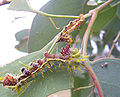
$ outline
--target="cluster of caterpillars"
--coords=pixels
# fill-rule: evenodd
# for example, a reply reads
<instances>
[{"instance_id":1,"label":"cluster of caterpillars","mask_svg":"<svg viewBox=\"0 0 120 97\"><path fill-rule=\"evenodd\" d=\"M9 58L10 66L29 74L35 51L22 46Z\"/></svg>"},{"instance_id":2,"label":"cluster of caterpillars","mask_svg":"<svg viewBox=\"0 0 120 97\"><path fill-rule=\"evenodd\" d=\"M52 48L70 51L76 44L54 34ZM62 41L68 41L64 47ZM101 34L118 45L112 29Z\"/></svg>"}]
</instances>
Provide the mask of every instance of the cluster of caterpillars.
<instances>
[{"instance_id":1,"label":"cluster of caterpillars","mask_svg":"<svg viewBox=\"0 0 120 97\"><path fill-rule=\"evenodd\" d=\"M61 49L61 53L57 54L50 54L47 52L44 53L44 58L42 59L38 59L35 61L31 63L30 64L29 68L22 68L21 71L22 74L18 76L14 76L10 74L6 74L6 75L3 80L3 86L5 86L9 88L13 88L11 89L18 92L18 95L21 89L21 86L24 85L27 87L27 80L31 78L33 78L33 79L39 76L42 76L44 79L44 73L49 70L50 71L52 72L51 68L55 67L54 68L56 69L58 67L62 67L63 65L67 67L69 71L70 70L73 69L73 70L77 69L81 71L81 68L80 70L79 66L84 67L84 65L82 65L81 61L73 57L80 51L77 49L71 48L70 46L72 41L72 37L70 36L70 32L72 31L81 24L84 20L83 15L80 15L79 19L77 19L71 22L65 27L64 28L61 32L60 38L59 38L57 42L65 41L68 45L66 45L65 49L63 46ZM28 67L27 65L26 67ZM56 64L57 63L59 64Z\"/></svg>"}]
</instances>

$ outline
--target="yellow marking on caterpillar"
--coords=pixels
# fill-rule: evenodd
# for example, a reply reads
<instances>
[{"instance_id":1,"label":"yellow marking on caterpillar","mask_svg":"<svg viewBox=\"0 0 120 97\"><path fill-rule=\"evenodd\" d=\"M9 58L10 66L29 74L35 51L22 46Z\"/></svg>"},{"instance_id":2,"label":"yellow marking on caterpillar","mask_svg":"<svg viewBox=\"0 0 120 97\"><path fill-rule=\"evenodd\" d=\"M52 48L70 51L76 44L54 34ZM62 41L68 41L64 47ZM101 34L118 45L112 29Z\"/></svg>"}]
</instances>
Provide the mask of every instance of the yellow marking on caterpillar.
<instances>
[{"instance_id":1,"label":"yellow marking on caterpillar","mask_svg":"<svg viewBox=\"0 0 120 97\"><path fill-rule=\"evenodd\" d=\"M47 64L47 68L50 68L49 64L48 66Z\"/></svg>"},{"instance_id":2,"label":"yellow marking on caterpillar","mask_svg":"<svg viewBox=\"0 0 120 97\"><path fill-rule=\"evenodd\" d=\"M0 77L0 80L3 80L4 78L5 77Z\"/></svg>"},{"instance_id":3,"label":"yellow marking on caterpillar","mask_svg":"<svg viewBox=\"0 0 120 97\"><path fill-rule=\"evenodd\" d=\"M27 87L27 82L25 80L25 87Z\"/></svg>"},{"instance_id":4,"label":"yellow marking on caterpillar","mask_svg":"<svg viewBox=\"0 0 120 97\"><path fill-rule=\"evenodd\" d=\"M61 64L59 63L58 67L60 68Z\"/></svg>"},{"instance_id":5,"label":"yellow marking on caterpillar","mask_svg":"<svg viewBox=\"0 0 120 97\"><path fill-rule=\"evenodd\" d=\"M35 74L32 74L32 77L35 78Z\"/></svg>"},{"instance_id":6,"label":"yellow marking on caterpillar","mask_svg":"<svg viewBox=\"0 0 120 97\"><path fill-rule=\"evenodd\" d=\"M81 61L85 61L85 59L80 59Z\"/></svg>"},{"instance_id":7,"label":"yellow marking on caterpillar","mask_svg":"<svg viewBox=\"0 0 120 97\"><path fill-rule=\"evenodd\" d=\"M51 67L52 66L55 64L51 63Z\"/></svg>"},{"instance_id":8,"label":"yellow marking on caterpillar","mask_svg":"<svg viewBox=\"0 0 120 97\"><path fill-rule=\"evenodd\" d=\"M42 77L44 78L43 72L40 70Z\"/></svg>"},{"instance_id":9,"label":"yellow marking on caterpillar","mask_svg":"<svg viewBox=\"0 0 120 97\"><path fill-rule=\"evenodd\" d=\"M54 72L50 69L49 70L50 72Z\"/></svg>"},{"instance_id":10,"label":"yellow marking on caterpillar","mask_svg":"<svg viewBox=\"0 0 120 97\"><path fill-rule=\"evenodd\" d=\"M88 56L83 54L81 55L83 58L87 58Z\"/></svg>"},{"instance_id":11,"label":"yellow marking on caterpillar","mask_svg":"<svg viewBox=\"0 0 120 97\"><path fill-rule=\"evenodd\" d=\"M18 89L18 85L17 84L14 90L16 91Z\"/></svg>"},{"instance_id":12,"label":"yellow marking on caterpillar","mask_svg":"<svg viewBox=\"0 0 120 97\"><path fill-rule=\"evenodd\" d=\"M80 71L83 71L78 67L76 68Z\"/></svg>"},{"instance_id":13,"label":"yellow marking on caterpillar","mask_svg":"<svg viewBox=\"0 0 120 97\"><path fill-rule=\"evenodd\" d=\"M54 67L55 69L56 71L56 66Z\"/></svg>"},{"instance_id":14,"label":"yellow marking on caterpillar","mask_svg":"<svg viewBox=\"0 0 120 97\"><path fill-rule=\"evenodd\" d=\"M77 60L75 61L79 63L81 61Z\"/></svg>"},{"instance_id":15,"label":"yellow marking on caterpillar","mask_svg":"<svg viewBox=\"0 0 120 97\"><path fill-rule=\"evenodd\" d=\"M73 70L77 69L75 68L77 67L73 66Z\"/></svg>"},{"instance_id":16,"label":"yellow marking on caterpillar","mask_svg":"<svg viewBox=\"0 0 120 97\"><path fill-rule=\"evenodd\" d=\"M33 68L31 67L30 67L24 64L23 62L19 61L20 64L29 69Z\"/></svg>"},{"instance_id":17,"label":"yellow marking on caterpillar","mask_svg":"<svg viewBox=\"0 0 120 97\"><path fill-rule=\"evenodd\" d=\"M62 70L63 69L63 65L61 65Z\"/></svg>"},{"instance_id":18,"label":"yellow marking on caterpillar","mask_svg":"<svg viewBox=\"0 0 120 97\"><path fill-rule=\"evenodd\" d=\"M67 66L68 70L70 68L68 64Z\"/></svg>"},{"instance_id":19,"label":"yellow marking on caterpillar","mask_svg":"<svg viewBox=\"0 0 120 97\"><path fill-rule=\"evenodd\" d=\"M21 90L21 87L19 85L17 92L17 94L19 94Z\"/></svg>"},{"instance_id":20,"label":"yellow marking on caterpillar","mask_svg":"<svg viewBox=\"0 0 120 97\"><path fill-rule=\"evenodd\" d=\"M80 66L81 67L83 68L84 67L81 63Z\"/></svg>"}]
</instances>

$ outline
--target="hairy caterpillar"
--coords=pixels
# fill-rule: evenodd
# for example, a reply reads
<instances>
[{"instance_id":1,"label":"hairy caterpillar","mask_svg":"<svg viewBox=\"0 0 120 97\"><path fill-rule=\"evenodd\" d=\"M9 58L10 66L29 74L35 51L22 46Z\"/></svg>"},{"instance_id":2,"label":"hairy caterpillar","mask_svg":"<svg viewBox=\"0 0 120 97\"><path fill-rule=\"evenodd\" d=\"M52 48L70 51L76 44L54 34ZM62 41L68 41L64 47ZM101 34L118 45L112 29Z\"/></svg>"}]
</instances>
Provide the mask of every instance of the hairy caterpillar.
<instances>
[{"instance_id":1,"label":"hairy caterpillar","mask_svg":"<svg viewBox=\"0 0 120 97\"><path fill-rule=\"evenodd\" d=\"M58 68L62 67L61 68L65 67L69 70L71 70L69 71L77 69L81 71L81 68L80 70L79 66L84 67L81 62L77 59L76 58L72 58L70 54L70 46L65 46L67 47L63 49L62 47L61 52L63 53L59 55L57 54L51 54L45 53L44 56L45 54L45 58L44 60L40 59L37 59L34 63L33 61L30 65L31 69L26 68L22 68L21 70L22 74L18 76L14 76L10 74L7 74L4 78L3 82L3 86L5 86L9 88L13 88L11 89L18 92L18 95L21 89L21 86L25 85L27 88L27 82L29 82L33 80L33 79L38 77L41 76L44 78L44 73L48 72L46 71L50 71L53 72L51 71L57 68L58 66ZM68 54L69 56L69 57L67 56ZM66 55L67 57L67 58L65 57ZM63 52L66 51L68 52Z\"/></svg>"},{"instance_id":2,"label":"hairy caterpillar","mask_svg":"<svg viewBox=\"0 0 120 97\"><path fill-rule=\"evenodd\" d=\"M72 31L84 21L83 15L80 15L80 18L69 23L61 32L60 38L59 38L57 42L64 41L68 43L69 45L65 47L61 48L61 53L59 54L50 54L46 52L45 54L44 52L44 57L46 58L42 59L38 59L35 61L30 63L30 66L25 66L23 63L22 65L28 68L22 68L21 71L21 75L15 76L10 74L6 74L6 76L4 78L3 82L3 86L10 88L12 88L13 91L17 91L19 95L20 89L21 91L21 86L25 85L27 88L27 82L29 82L38 77L41 76L44 78L44 73L48 72L46 71L50 71L53 72L51 71L57 68L57 67L61 67L61 68L65 67L69 70L71 71L72 70L78 69L80 72L81 70L79 67L79 66L84 67L84 65L82 63L83 59L82 58L81 62L79 58L76 58L76 56L79 57L81 56L76 54L80 51L77 49L70 48L70 45L72 41L73 41L71 36L68 34Z\"/></svg>"},{"instance_id":3,"label":"hairy caterpillar","mask_svg":"<svg viewBox=\"0 0 120 97\"><path fill-rule=\"evenodd\" d=\"M45 64L44 67L40 68L36 66L35 65L32 69L28 70L24 68L21 70L23 72L22 76L21 74L17 80L13 75L7 74L3 82L5 84L3 85L9 88L12 88L12 90L17 91L15 90L19 91L22 85L28 86L27 85L26 81L27 82L28 82L34 79L35 78L40 77L38 76L42 76L44 79L44 73L46 73L48 71L52 71L53 68L61 67L64 68L62 67L66 67L69 69L67 70L72 70L73 68L73 70L77 68L78 68L79 65L79 62L77 62L78 65L74 65L73 63L74 63L73 59L72 61L68 61L60 59L56 59L48 58L46 62L42 63ZM12 77L12 81L11 79ZM11 81L8 81L9 80Z\"/></svg>"},{"instance_id":4,"label":"hairy caterpillar","mask_svg":"<svg viewBox=\"0 0 120 97\"><path fill-rule=\"evenodd\" d=\"M71 36L70 33L71 32L75 29L81 24L85 21L84 20L83 14L80 14L79 18L73 21L69 22L70 23L66 26L64 28L61 32L61 35L58 41L57 42L65 41L66 43L71 45L71 44L73 41Z\"/></svg>"}]
</instances>

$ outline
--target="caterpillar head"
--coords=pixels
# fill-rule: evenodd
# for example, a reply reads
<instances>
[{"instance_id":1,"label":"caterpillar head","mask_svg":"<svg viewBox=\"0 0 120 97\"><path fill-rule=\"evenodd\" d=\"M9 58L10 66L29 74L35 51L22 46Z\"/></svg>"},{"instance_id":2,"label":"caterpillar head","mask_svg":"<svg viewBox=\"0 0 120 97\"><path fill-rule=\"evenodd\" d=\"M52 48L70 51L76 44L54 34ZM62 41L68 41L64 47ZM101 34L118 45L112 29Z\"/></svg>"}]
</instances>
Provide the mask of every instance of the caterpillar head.
<instances>
[{"instance_id":1,"label":"caterpillar head","mask_svg":"<svg viewBox=\"0 0 120 97\"><path fill-rule=\"evenodd\" d=\"M8 74L4 77L3 86L12 86L16 84L17 82L17 80L10 74Z\"/></svg>"}]
</instances>

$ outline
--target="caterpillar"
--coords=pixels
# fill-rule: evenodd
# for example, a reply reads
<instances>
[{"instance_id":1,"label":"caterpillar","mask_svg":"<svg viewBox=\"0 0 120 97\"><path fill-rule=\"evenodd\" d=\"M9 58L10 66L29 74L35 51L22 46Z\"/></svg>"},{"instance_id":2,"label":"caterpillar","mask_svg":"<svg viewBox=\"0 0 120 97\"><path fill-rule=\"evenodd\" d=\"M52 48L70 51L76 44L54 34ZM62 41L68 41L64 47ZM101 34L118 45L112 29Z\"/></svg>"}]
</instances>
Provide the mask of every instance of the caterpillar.
<instances>
[{"instance_id":1,"label":"caterpillar","mask_svg":"<svg viewBox=\"0 0 120 97\"><path fill-rule=\"evenodd\" d=\"M68 25L64 27L62 31L61 32L60 38L59 38L57 42L60 42L65 41L66 43L71 45L71 44L73 41L71 36L70 33L71 32L75 29L81 24L83 23L85 19L84 18L83 14L80 14L79 18L73 21L70 21Z\"/></svg>"},{"instance_id":2,"label":"caterpillar","mask_svg":"<svg viewBox=\"0 0 120 97\"><path fill-rule=\"evenodd\" d=\"M69 71L77 69L81 71L81 68L80 70L79 66L84 67L84 64L83 66L82 62L75 58L71 58L70 51L70 46L65 46L67 47L63 49L62 47L61 53L63 53L59 55L57 54L51 54L45 53L44 56L45 54L45 58L44 60L40 59L38 59L34 62L30 63L30 65L31 69L26 68L22 68L21 71L22 74L18 76L10 75L12 74L7 74L4 78L3 82L3 86L10 88L12 88L13 91L17 91L18 95L21 89L21 86L25 85L27 88L27 82L29 82L33 80L33 79L38 77L41 76L44 78L44 73L48 72L46 71L50 71L52 72L53 67L55 70L58 66L60 68L61 66L61 68L65 67L69 70L71 70ZM70 55L68 59L68 56L66 59L65 55L66 56L69 55ZM64 52L67 51L66 53Z\"/></svg>"},{"instance_id":3,"label":"caterpillar","mask_svg":"<svg viewBox=\"0 0 120 97\"><path fill-rule=\"evenodd\" d=\"M50 59L46 59L48 60L42 64L46 64L44 66L44 68L40 68L36 66L29 70L25 69L27 68L22 68L21 72L24 73L18 77L20 78L15 78L13 75L7 74L4 79L3 84L3 86L5 86L9 88L12 88L12 90L17 91L18 91L18 95L20 91L19 91L22 85L25 85L27 88L27 83L25 82L28 82L34 79L35 78L40 77L38 76L42 76L44 79L44 73L46 73L48 71L52 71L51 68L54 67L54 68L61 67L63 68L63 66L68 68L68 70L74 69L78 68L79 64L77 67L77 65L73 65L74 61L68 61L60 59L54 59L48 58ZM36 70L34 69L37 68ZM79 69L80 71L80 68Z\"/></svg>"},{"instance_id":4,"label":"caterpillar","mask_svg":"<svg viewBox=\"0 0 120 97\"><path fill-rule=\"evenodd\" d=\"M44 53L44 55L47 60L47 58L51 58L55 59L53 58L65 59L69 59L70 57L70 45L67 46L67 44L65 48L63 46L61 49L61 53L59 54L50 54L46 53L48 52Z\"/></svg>"},{"instance_id":5,"label":"caterpillar","mask_svg":"<svg viewBox=\"0 0 120 97\"><path fill-rule=\"evenodd\" d=\"M27 88L27 82L29 82L38 77L41 76L44 78L44 73L48 72L46 71L51 71L51 73L53 68L56 69L57 67L61 67L61 68L65 67L69 70L71 71L72 70L78 69L80 72L81 70L82 69L78 67L84 67L84 64L81 62L84 61L84 57L81 61L79 58L81 56L77 53L79 53L79 50L77 49L71 48L70 46L72 42L73 41L71 36L70 33L72 31L84 21L83 15L79 15L81 16L77 19L71 22L65 27L64 28L61 32L60 38L59 38L57 42L64 41L68 43L66 44L70 44L65 46L67 47L62 47L61 50L60 54L50 54L47 52L44 53L44 58L42 59L38 59L30 63L30 66L27 66L23 64L22 65L28 68L22 68L21 70L21 74L17 76L7 73L3 80L3 86L6 87L10 88L14 91L17 91L18 95L21 89L21 87L25 85Z\"/></svg>"}]
</instances>

